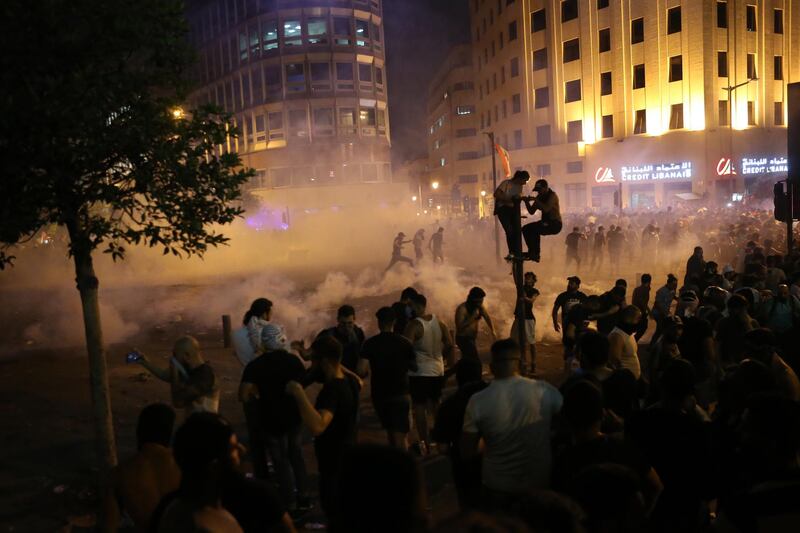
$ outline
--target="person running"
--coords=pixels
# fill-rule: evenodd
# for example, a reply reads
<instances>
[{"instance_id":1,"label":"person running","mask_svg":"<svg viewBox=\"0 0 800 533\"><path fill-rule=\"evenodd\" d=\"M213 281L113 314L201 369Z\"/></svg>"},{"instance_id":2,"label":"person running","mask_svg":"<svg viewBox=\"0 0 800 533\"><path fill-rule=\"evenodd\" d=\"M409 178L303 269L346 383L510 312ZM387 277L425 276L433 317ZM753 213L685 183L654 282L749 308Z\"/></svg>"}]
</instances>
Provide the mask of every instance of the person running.
<instances>
[{"instance_id":1,"label":"person running","mask_svg":"<svg viewBox=\"0 0 800 533\"><path fill-rule=\"evenodd\" d=\"M577 276L570 276L567 280L568 282L567 289L563 292L559 294L555 300L552 311L552 319L555 332L562 332L562 326L565 322L565 318L572 307L586 300L586 295L580 291L581 279ZM559 310L561 315L559 319Z\"/></svg>"},{"instance_id":2,"label":"person running","mask_svg":"<svg viewBox=\"0 0 800 533\"><path fill-rule=\"evenodd\" d=\"M557 235L563 229L558 196L549 186L547 180L540 179L535 182L533 191L538 194L533 201L525 200L526 208L532 216L537 210L541 212L541 219L525 225L521 230L528 249L527 258L535 262L540 262L541 235Z\"/></svg>"},{"instance_id":3,"label":"person running","mask_svg":"<svg viewBox=\"0 0 800 533\"><path fill-rule=\"evenodd\" d=\"M579 254L579 244L581 240L585 240L587 239L586 235L579 231L581 230L576 226L572 228L572 232L568 234L565 241L566 247L566 253L565 268L568 267L571 262L575 262L577 270L579 270L581 265L581 258Z\"/></svg>"},{"instance_id":4,"label":"person running","mask_svg":"<svg viewBox=\"0 0 800 533\"><path fill-rule=\"evenodd\" d=\"M414 263L411 259L402 255L402 249L404 245L413 242L405 240L405 234L400 231L393 241L392 255L389 264L385 270L387 273L396 263L401 262L407 263L409 266L413 267Z\"/></svg>"},{"instance_id":5,"label":"person running","mask_svg":"<svg viewBox=\"0 0 800 533\"><path fill-rule=\"evenodd\" d=\"M512 178L501 181L494 193L495 206L494 213L497 217L506 235L509 258L523 257L520 247L520 236L514 218L520 216L519 209L519 202L522 195L524 185L530 180L529 172L522 170L517 170Z\"/></svg>"},{"instance_id":6,"label":"person running","mask_svg":"<svg viewBox=\"0 0 800 533\"><path fill-rule=\"evenodd\" d=\"M529 373L534 376L536 369L535 325L536 323L533 307L536 300L540 296L540 291L535 288L537 280L536 275L532 272L528 272L524 273L523 295L520 302L524 316L525 338L520 340L528 345L530 355L527 362L525 356L525 350L521 350L521 357L520 370L522 374ZM510 338L515 338L518 334L518 318L520 309L519 308L512 326Z\"/></svg>"},{"instance_id":7,"label":"person running","mask_svg":"<svg viewBox=\"0 0 800 533\"><path fill-rule=\"evenodd\" d=\"M444 383L445 359L449 368L453 363L453 344L448 327L434 315L426 313L427 301L424 295L418 294L411 298L415 317L407 326L404 335L412 343L416 357L417 369L409 372L409 386L415 423L419 439L419 452L426 455L429 441L429 418L434 416L440 400Z\"/></svg>"},{"instance_id":8,"label":"person running","mask_svg":"<svg viewBox=\"0 0 800 533\"><path fill-rule=\"evenodd\" d=\"M476 342L478 333L478 325L481 320L484 320L489 328L492 338L495 338L495 330L490 316L486 310L484 304L486 293L479 287L473 287L469 292L468 296L466 301L458 306L455 314L456 336L455 338L456 344L461 352L462 357L468 357L479 358Z\"/></svg>"},{"instance_id":9,"label":"person running","mask_svg":"<svg viewBox=\"0 0 800 533\"><path fill-rule=\"evenodd\" d=\"M413 238L413 245L415 253L415 258L418 263L422 260L424 256L423 249L423 244L425 240L425 229L419 229L415 234Z\"/></svg>"},{"instance_id":10,"label":"person running","mask_svg":"<svg viewBox=\"0 0 800 533\"><path fill-rule=\"evenodd\" d=\"M443 246L444 244L443 239L444 229L443 227L439 227L437 232L432 235L429 241L429 249L432 253L434 263L438 262L442 263L444 262L443 251Z\"/></svg>"}]
</instances>

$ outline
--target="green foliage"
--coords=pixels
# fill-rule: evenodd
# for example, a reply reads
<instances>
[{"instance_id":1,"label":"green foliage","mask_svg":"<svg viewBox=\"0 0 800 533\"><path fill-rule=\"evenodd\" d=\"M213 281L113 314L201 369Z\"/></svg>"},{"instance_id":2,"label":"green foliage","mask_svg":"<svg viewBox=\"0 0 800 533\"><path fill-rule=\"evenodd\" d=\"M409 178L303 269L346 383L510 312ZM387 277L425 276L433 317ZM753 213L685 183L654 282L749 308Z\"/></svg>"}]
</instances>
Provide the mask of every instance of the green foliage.
<instances>
[{"instance_id":1,"label":"green foliage","mask_svg":"<svg viewBox=\"0 0 800 533\"><path fill-rule=\"evenodd\" d=\"M0 56L0 79L4 88L0 108L0 267L14 259L8 247L26 239L50 223L66 227L70 235L70 254L101 249L116 259L125 256L126 245L147 244L177 255L201 255L210 247L227 242L212 226L229 223L242 213L237 204L240 187L251 175L235 153L225 153L224 147L237 132L229 126L229 117L211 106L190 110L177 119L172 112L185 101L193 55L188 44L182 2L171 0L5 0L0 8L0 34L4 35L4 52Z\"/></svg>"}]
</instances>

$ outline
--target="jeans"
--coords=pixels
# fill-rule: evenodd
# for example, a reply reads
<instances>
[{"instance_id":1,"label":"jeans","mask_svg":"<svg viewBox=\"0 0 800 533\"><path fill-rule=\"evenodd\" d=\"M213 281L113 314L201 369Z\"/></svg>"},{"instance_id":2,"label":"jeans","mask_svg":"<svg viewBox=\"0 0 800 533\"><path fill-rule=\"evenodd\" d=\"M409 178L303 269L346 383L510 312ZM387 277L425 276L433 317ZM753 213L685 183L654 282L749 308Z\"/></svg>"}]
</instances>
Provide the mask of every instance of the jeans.
<instances>
[{"instance_id":1,"label":"jeans","mask_svg":"<svg viewBox=\"0 0 800 533\"><path fill-rule=\"evenodd\" d=\"M267 436L267 444L274 464L279 490L285 504L290 508L296 503L296 496L306 497L308 489L308 478L302 452L301 427L299 426L280 436Z\"/></svg>"},{"instance_id":2,"label":"jeans","mask_svg":"<svg viewBox=\"0 0 800 533\"><path fill-rule=\"evenodd\" d=\"M562 226L562 221L544 221L540 220L525 225L522 229L522 233L528 249L528 254L533 258L537 260L540 256L541 236L546 235L554 235L560 233Z\"/></svg>"},{"instance_id":3,"label":"jeans","mask_svg":"<svg viewBox=\"0 0 800 533\"><path fill-rule=\"evenodd\" d=\"M475 359L479 359L479 355L478 350L476 344L476 338L468 336L456 336L455 340L458 347L461 353L462 357L470 357Z\"/></svg>"},{"instance_id":4,"label":"jeans","mask_svg":"<svg viewBox=\"0 0 800 533\"><path fill-rule=\"evenodd\" d=\"M514 223L515 209L510 207L497 207L496 214L506 236L507 245L509 254L517 256L521 255L521 250L518 246L519 240L519 236L514 228Z\"/></svg>"}]
</instances>

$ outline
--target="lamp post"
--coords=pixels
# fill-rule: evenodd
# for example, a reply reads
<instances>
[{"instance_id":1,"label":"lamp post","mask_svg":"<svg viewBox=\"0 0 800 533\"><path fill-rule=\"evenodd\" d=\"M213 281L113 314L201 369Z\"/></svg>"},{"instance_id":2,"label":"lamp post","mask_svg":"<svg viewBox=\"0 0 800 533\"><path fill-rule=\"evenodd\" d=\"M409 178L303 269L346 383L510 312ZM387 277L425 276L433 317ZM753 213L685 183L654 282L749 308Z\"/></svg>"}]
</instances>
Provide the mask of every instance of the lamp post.
<instances>
[{"instance_id":1,"label":"lamp post","mask_svg":"<svg viewBox=\"0 0 800 533\"><path fill-rule=\"evenodd\" d=\"M493 132L483 132L489 137L492 160L492 169L493 191L497 191L496 153L495 155L495 137ZM499 236L499 226L497 217L494 217L494 231L495 245L496 259L498 266L501 262L501 258Z\"/></svg>"},{"instance_id":2,"label":"lamp post","mask_svg":"<svg viewBox=\"0 0 800 533\"><path fill-rule=\"evenodd\" d=\"M749 78L745 81L735 85L721 88L722 90L726 91L728 97L729 145L729 155L731 162L731 173L733 174L735 168L733 163L737 160L734 155L733 144L733 133L734 129L733 120L733 102L732 98L735 91L740 88L748 85L752 82L760 80L757 76L752 78Z\"/></svg>"}]
</instances>

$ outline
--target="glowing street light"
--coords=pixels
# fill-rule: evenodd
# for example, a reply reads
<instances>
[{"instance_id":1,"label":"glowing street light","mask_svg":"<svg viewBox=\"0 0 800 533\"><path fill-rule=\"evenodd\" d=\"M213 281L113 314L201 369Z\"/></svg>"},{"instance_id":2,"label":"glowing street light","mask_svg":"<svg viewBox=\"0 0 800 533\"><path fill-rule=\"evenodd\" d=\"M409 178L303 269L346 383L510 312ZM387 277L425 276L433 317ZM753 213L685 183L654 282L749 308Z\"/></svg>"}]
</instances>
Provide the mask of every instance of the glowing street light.
<instances>
[{"instance_id":1,"label":"glowing street light","mask_svg":"<svg viewBox=\"0 0 800 533\"><path fill-rule=\"evenodd\" d=\"M439 186L439 182L437 181L433 181L431 184L432 189L434 190L438 190Z\"/></svg>"},{"instance_id":2,"label":"glowing street light","mask_svg":"<svg viewBox=\"0 0 800 533\"><path fill-rule=\"evenodd\" d=\"M441 210L441 205L437 205L436 208L437 210Z\"/></svg>"},{"instance_id":3,"label":"glowing street light","mask_svg":"<svg viewBox=\"0 0 800 533\"><path fill-rule=\"evenodd\" d=\"M486 192L485 190L481 190L480 192L480 196L483 197L485 197L487 193Z\"/></svg>"},{"instance_id":4,"label":"glowing street light","mask_svg":"<svg viewBox=\"0 0 800 533\"><path fill-rule=\"evenodd\" d=\"M411 202L415 202L419 199L418 198L415 194L414 196L412 196L411 200L413 201Z\"/></svg>"},{"instance_id":5,"label":"glowing street light","mask_svg":"<svg viewBox=\"0 0 800 533\"><path fill-rule=\"evenodd\" d=\"M173 119L178 120L182 119L184 116L184 110L180 107L174 107L171 112Z\"/></svg>"}]
</instances>

